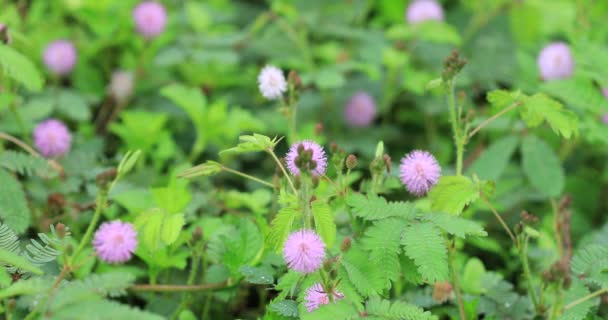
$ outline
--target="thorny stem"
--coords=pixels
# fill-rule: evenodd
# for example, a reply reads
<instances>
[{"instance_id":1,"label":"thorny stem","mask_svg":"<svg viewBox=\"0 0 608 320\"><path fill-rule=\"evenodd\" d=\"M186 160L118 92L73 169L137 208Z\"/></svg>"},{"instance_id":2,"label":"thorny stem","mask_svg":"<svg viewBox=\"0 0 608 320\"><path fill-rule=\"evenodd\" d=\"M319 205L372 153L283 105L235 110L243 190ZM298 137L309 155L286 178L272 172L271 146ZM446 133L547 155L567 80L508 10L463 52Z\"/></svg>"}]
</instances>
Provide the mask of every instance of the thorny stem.
<instances>
[{"instance_id":1,"label":"thorny stem","mask_svg":"<svg viewBox=\"0 0 608 320\"><path fill-rule=\"evenodd\" d=\"M281 170L288 181L289 184L294 194L297 194L297 190L294 185L290 177L285 168L272 149L267 149L266 151L271 155Z\"/></svg>"},{"instance_id":2,"label":"thorny stem","mask_svg":"<svg viewBox=\"0 0 608 320\"><path fill-rule=\"evenodd\" d=\"M463 299L461 293L459 282L454 259L455 251L455 243L453 239L448 241L448 261L451 271L452 275L452 279L454 291L456 295L461 320L466 320L466 314L464 308L464 304Z\"/></svg>"},{"instance_id":3,"label":"thorny stem","mask_svg":"<svg viewBox=\"0 0 608 320\"><path fill-rule=\"evenodd\" d=\"M232 173L251 180L270 187L275 189L275 185L273 185L273 184L253 176L244 173L240 171L236 170L223 166L221 166L222 170Z\"/></svg>"},{"instance_id":4,"label":"thorny stem","mask_svg":"<svg viewBox=\"0 0 608 320\"><path fill-rule=\"evenodd\" d=\"M564 307L564 311L572 308L579 304L591 299L600 295L608 292L608 288L603 288L596 291L576 300L568 304Z\"/></svg>"},{"instance_id":5,"label":"thorny stem","mask_svg":"<svg viewBox=\"0 0 608 320\"><path fill-rule=\"evenodd\" d=\"M540 306L532 282L531 274L527 255L528 253L528 236L524 234L523 236L523 241L521 241L521 245L518 249L523 268L524 274L525 279L526 277L527 288L537 314L540 314Z\"/></svg>"},{"instance_id":6,"label":"thorny stem","mask_svg":"<svg viewBox=\"0 0 608 320\"><path fill-rule=\"evenodd\" d=\"M488 199L482 194L480 196L483 201L487 204L490 209L501 225L507 233L513 242L516 247L519 248L519 244L518 240L510 229L497 211L492 205Z\"/></svg>"},{"instance_id":7,"label":"thorny stem","mask_svg":"<svg viewBox=\"0 0 608 320\"><path fill-rule=\"evenodd\" d=\"M468 140L469 140L478 132L487 125L509 111L523 104L522 103L521 101L516 101L506 108L489 118L484 121L480 124L468 134L467 139Z\"/></svg>"},{"instance_id":8,"label":"thorny stem","mask_svg":"<svg viewBox=\"0 0 608 320\"><path fill-rule=\"evenodd\" d=\"M13 136L3 132L0 132L0 139L3 139L11 142L15 144L33 156L41 158L43 157L36 151L27 144L24 142ZM50 166L52 167L61 174L62 176L64 171L60 164L59 164L54 160L48 160Z\"/></svg>"}]
</instances>

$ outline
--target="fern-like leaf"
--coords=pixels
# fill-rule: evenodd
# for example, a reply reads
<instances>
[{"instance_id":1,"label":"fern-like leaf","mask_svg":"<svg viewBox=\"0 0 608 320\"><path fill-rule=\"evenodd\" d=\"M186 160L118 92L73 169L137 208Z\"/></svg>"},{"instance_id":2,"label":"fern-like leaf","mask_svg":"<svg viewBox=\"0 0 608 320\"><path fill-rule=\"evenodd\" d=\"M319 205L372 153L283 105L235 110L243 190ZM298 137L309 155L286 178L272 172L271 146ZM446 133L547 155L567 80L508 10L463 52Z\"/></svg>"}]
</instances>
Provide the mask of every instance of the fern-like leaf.
<instances>
[{"instance_id":1,"label":"fern-like leaf","mask_svg":"<svg viewBox=\"0 0 608 320\"><path fill-rule=\"evenodd\" d=\"M30 176L37 175L44 178L52 178L57 175L57 171L53 170L45 158L35 157L25 153L9 150L0 153L0 166L10 171L23 175Z\"/></svg>"},{"instance_id":2,"label":"fern-like leaf","mask_svg":"<svg viewBox=\"0 0 608 320\"><path fill-rule=\"evenodd\" d=\"M20 53L11 47L0 43L0 66L2 67L4 74L22 85L29 90L34 91L40 91L42 88L43 80L39 72L31 61Z\"/></svg>"},{"instance_id":3,"label":"fern-like leaf","mask_svg":"<svg viewBox=\"0 0 608 320\"><path fill-rule=\"evenodd\" d=\"M585 282L595 284L604 287L608 287L608 278L605 273L608 268L608 248L598 244L591 244L577 251L572 260L570 265L572 271L577 278L584 279Z\"/></svg>"},{"instance_id":4,"label":"fern-like leaf","mask_svg":"<svg viewBox=\"0 0 608 320\"><path fill-rule=\"evenodd\" d=\"M403 232L402 243L404 246L406 255L412 259L418 268L419 272L423 278L432 283L436 281L443 281L448 279L447 250L445 241L441 231L430 222L424 222L407 226Z\"/></svg>"},{"instance_id":5,"label":"fern-like leaf","mask_svg":"<svg viewBox=\"0 0 608 320\"><path fill-rule=\"evenodd\" d=\"M378 297L372 297L366 304L366 312L369 316L373 316L379 319L411 320L435 320L438 318L431 313L411 304L400 301L393 302L381 299Z\"/></svg>"},{"instance_id":6,"label":"fern-like leaf","mask_svg":"<svg viewBox=\"0 0 608 320\"><path fill-rule=\"evenodd\" d=\"M50 318L52 320L79 320L85 315L88 320L123 319L154 320L161 320L166 318L159 315L133 308L113 301L103 300L90 300L75 304L71 304L55 311Z\"/></svg>"},{"instance_id":7,"label":"fern-like leaf","mask_svg":"<svg viewBox=\"0 0 608 320\"><path fill-rule=\"evenodd\" d=\"M336 225L334 221L334 217L331 209L329 205L325 202L317 201L312 202L312 211L315 224L316 230L329 249L334 245L336 237Z\"/></svg>"},{"instance_id":8,"label":"fern-like leaf","mask_svg":"<svg viewBox=\"0 0 608 320\"><path fill-rule=\"evenodd\" d=\"M362 250L353 245L353 247L345 254L341 264L347 276L360 294L365 297L379 295L384 287L385 282L383 278L383 274L384 270L382 261L370 261L368 254Z\"/></svg>"},{"instance_id":9,"label":"fern-like leaf","mask_svg":"<svg viewBox=\"0 0 608 320\"><path fill-rule=\"evenodd\" d=\"M400 244L401 235L406 225L405 220L397 218L387 218L389 219L380 220L366 230L365 235L361 243L363 249L369 252L370 261L381 261L383 266L383 272L384 288L390 287L390 282L397 279L401 270L399 260L399 255L401 251Z\"/></svg>"},{"instance_id":10,"label":"fern-like leaf","mask_svg":"<svg viewBox=\"0 0 608 320\"><path fill-rule=\"evenodd\" d=\"M387 202L385 198L370 194L367 197L361 194L354 194L349 197L348 203L352 208L355 215L366 220L378 220L391 217L414 218L417 212L414 204L407 202Z\"/></svg>"},{"instance_id":11,"label":"fern-like leaf","mask_svg":"<svg viewBox=\"0 0 608 320\"><path fill-rule=\"evenodd\" d=\"M471 220L443 213L430 213L422 215L421 214L421 218L431 222L441 229L450 234L456 235L461 238L465 238L467 235L474 236L487 236L487 232L477 223Z\"/></svg>"},{"instance_id":12,"label":"fern-like leaf","mask_svg":"<svg viewBox=\"0 0 608 320\"><path fill-rule=\"evenodd\" d=\"M597 298L587 300L577 304L573 307L566 310L564 312L557 320L580 320L587 319L587 315L591 309L595 306L599 304L599 297L595 297ZM566 303L572 302L590 294L589 289L586 288L582 282L578 281L574 281L566 293Z\"/></svg>"},{"instance_id":13,"label":"fern-like leaf","mask_svg":"<svg viewBox=\"0 0 608 320\"><path fill-rule=\"evenodd\" d=\"M21 183L10 174L4 170L0 168L0 179L2 186L0 189L0 217L3 223L7 224L12 230L18 233L24 232L30 224L31 216L30 210L26 200L25 194L22 188Z\"/></svg>"}]
</instances>

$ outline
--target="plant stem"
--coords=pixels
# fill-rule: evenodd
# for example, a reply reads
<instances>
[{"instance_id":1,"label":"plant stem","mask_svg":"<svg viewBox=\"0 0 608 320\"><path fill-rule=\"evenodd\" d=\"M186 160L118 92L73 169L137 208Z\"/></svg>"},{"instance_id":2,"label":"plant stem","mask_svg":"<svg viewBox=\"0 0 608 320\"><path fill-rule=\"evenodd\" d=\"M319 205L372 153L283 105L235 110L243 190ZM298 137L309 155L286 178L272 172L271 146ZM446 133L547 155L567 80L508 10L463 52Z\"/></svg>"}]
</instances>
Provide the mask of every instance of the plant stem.
<instances>
[{"instance_id":1,"label":"plant stem","mask_svg":"<svg viewBox=\"0 0 608 320\"><path fill-rule=\"evenodd\" d=\"M457 109L456 105L455 92L454 79L452 79L446 84L446 88L448 92L447 98L449 107L450 115L450 121L452 125L453 136L456 147L457 158L456 161L456 173L458 176L462 175L463 160L464 146L466 142L462 137L460 125L460 119L457 114Z\"/></svg>"},{"instance_id":2,"label":"plant stem","mask_svg":"<svg viewBox=\"0 0 608 320\"><path fill-rule=\"evenodd\" d=\"M36 151L26 143L13 136L3 132L0 132L0 139L6 140L11 142L15 144L33 156L40 158L42 158L42 156ZM60 175L63 175L64 170L63 169L56 161L52 160L48 160L50 166L54 168L57 172L58 171Z\"/></svg>"},{"instance_id":3,"label":"plant stem","mask_svg":"<svg viewBox=\"0 0 608 320\"><path fill-rule=\"evenodd\" d=\"M532 282L531 274L527 255L528 251L528 237L525 235L523 235L523 241L520 242L521 246L519 248L519 252L520 258L522 262L523 269L526 280L528 291L533 303L535 309L538 315L540 312L540 306Z\"/></svg>"},{"instance_id":4,"label":"plant stem","mask_svg":"<svg viewBox=\"0 0 608 320\"><path fill-rule=\"evenodd\" d=\"M288 181L289 184L294 194L297 194L297 190L294 185L289 175L281 162L276 155L272 149L267 149L266 151L270 154L278 165L281 170Z\"/></svg>"},{"instance_id":5,"label":"plant stem","mask_svg":"<svg viewBox=\"0 0 608 320\"><path fill-rule=\"evenodd\" d=\"M218 289L227 288L227 281L223 282L210 284L188 285L162 285L146 284L132 285L129 289L133 291L144 292L191 292L211 290Z\"/></svg>"},{"instance_id":6,"label":"plant stem","mask_svg":"<svg viewBox=\"0 0 608 320\"><path fill-rule=\"evenodd\" d=\"M598 296L604 293L608 293L608 288L603 288L601 289L596 291L576 300L568 304L564 307L564 311L572 308L579 304Z\"/></svg>"},{"instance_id":7,"label":"plant stem","mask_svg":"<svg viewBox=\"0 0 608 320\"><path fill-rule=\"evenodd\" d=\"M451 238L448 242L448 261L451 271L452 275L452 279L454 291L457 299L458 307L461 319L462 320L466 320L466 314L464 310L464 304L461 293L458 276L456 269L454 258L455 252L455 241Z\"/></svg>"},{"instance_id":8,"label":"plant stem","mask_svg":"<svg viewBox=\"0 0 608 320\"><path fill-rule=\"evenodd\" d=\"M70 265L74 264L74 262L78 256L82 251L86 245L90 242L93 232L101 216L102 211L104 210L107 204L108 194L108 190L100 189L97 198L96 205L96 209L93 217L85 233L85 234L81 240L79 245L73 255L71 261Z\"/></svg>"},{"instance_id":9,"label":"plant stem","mask_svg":"<svg viewBox=\"0 0 608 320\"><path fill-rule=\"evenodd\" d=\"M483 201L487 204L490 209L501 225L507 233L513 242L516 247L519 248L519 244L517 239L513 233L510 229L497 211L492 205L488 199L482 194L480 196Z\"/></svg>"},{"instance_id":10,"label":"plant stem","mask_svg":"<svg viewBox=\"0 0 608 320\"><path fill-rule=\"evenodd\" d=\"M251 180L270 187L272 188L276 187L273 184L258 178L230 168L223 166L222 165L222 170L232 173Z\"/></svg>"},{"instance_id":11,"label":"plant stem","mask_svg":"<svg viewBox=\"0 0 608 320\"><path fill-rule=\"evenodd\" d=\"M199 249L193 249L194 253L191 258L192 264L190 272L187 281L187 286L192 286L196 277L201 259L201 255ZM171 319L177 319L181 311L187 308L190 302L191 295L191 291L186 291L183 296L182 300L179 306Z\"/></svg>"},{"instance_id":12,"label":"plant stem","mask_svg":"<svg viewBox=\"0 0 608 320\"><path fill-rule=\"evenodd\" d=\"M523 104L522 103L521 101L516 101L506 108L502 110L493 116L487 119L480 124L468 134L467 139L468 140L471 138L484 127L504 114L513 109Z\"/></svg>"}]
</instances>

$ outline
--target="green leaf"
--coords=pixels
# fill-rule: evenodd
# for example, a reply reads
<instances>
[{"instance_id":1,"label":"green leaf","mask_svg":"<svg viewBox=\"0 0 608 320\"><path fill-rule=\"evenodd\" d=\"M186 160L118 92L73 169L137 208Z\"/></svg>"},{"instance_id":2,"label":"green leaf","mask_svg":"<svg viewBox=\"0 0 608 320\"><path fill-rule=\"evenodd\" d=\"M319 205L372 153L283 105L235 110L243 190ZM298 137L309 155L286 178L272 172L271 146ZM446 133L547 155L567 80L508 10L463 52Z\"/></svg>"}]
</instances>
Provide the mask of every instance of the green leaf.
<instances>
[{"instance_id":1,"label":"green leaf","mask_svg":"<svg viewBox=\"0 0 608 320\"><path fill-rule=\"evenodd\" d=\"M384 266L382 265L383 261L370 261L367 252L362 250L357 245L353 244L352 248L345 254L341 264L351 282L360 294L366 297L380 294L385 286L384 274Z\"/></svg>"},{"instance_id":2,"label":"green leaf","mask_svg":"<svg viewBox=\"0 0 608 320\"><path fill-rule=\"evenodd\" d=\"M519 138L514 136L507 136L496 141L479 156L467 170L467 174L475 174L482 179L491 180L497 180L502 175L519 142Z\"/></svg>"},{"instance_id":3,"label":"green leaf","mask_svg":"<svg viewBox=\"0 0 608 320\"><path fill-rule=\"evenodd\" d=\"M292 300L282 300L278 301L274 301L269 304L268 308L272 311L277 313L283 316L290 317L298 317L299 315L297 302Z\"/></svg>"},{"instance_id":4,"label":"green leaf","mask_svg":"<svg viewBox=\"0 0 608 320\"><path fill-rule=\"evenodd\" d=\"M0 288L5 288L11 285L13 281L13 280L9 272L6 268L5 266L0 266Z\"/></svg>"},{"instance_id":5,"label":"green leaf","mask_svg":"<svg viewBox=\"0 0 608 320\"><path fill-rule=\"evenodd\" d=\"M5 299L11 297L25 295L31 295L46 292L52 287L55 280L54 278L46 277L34 277L29 279L23 279L14 283L10 286L0 291L0 299Z\"/></svg>"},{"instance_id":6,"label":"green leaf","mask_svg":"<svg viewBox=\"0 0 608 320\"><path fill-rule=\"evenodd\" d=\"M191 200L192 196L187 186L188 181L182 180L172 179L167 187L155 188L151 189L153 199L157 206L163 209L168 213L179 213L184 211Z\"/></svg>"},{"instance_id":7,"label":"green leaf","mask_svg":"<svg viewBox=\"0 0 608 320\"><path fill-rule=\"evenodd\" d=\"M247 282L255 284L266 284L266 285L274 283L274 272L272 268L268 266L253 267L251 266L242 266L240 269L241 274L245 276Z\"/></svg>"},{"instance_id":8,"label":"green leaf","mask_svg":"<svg viewBox=\"0 0 608 320\"><path fill-rule=\"evenodd\" d=\"M461 281L462 291L473 294L480 294L484 292L484 289L481 282L484 275L486 271L485 267L482 261L477 258L470 258L467 262L464 268L463 275Z\"/></svg>"},{"instance_id":9,"label":"green leaf","mask_svg":"<svg viewBox=\"0 0 608 320\"><path fill-rule=\"evenodd\" d=\"M276 138L272 138L262 135L253 133L253 135L248 135L240 136L239 139L241 142L235 147L221 151L220 155L245 153L263 151L269 150L273 150L276 145L281 139Z\"/></svg>"},{"instance_id":10,"label":"green leaf","mask_svg":"<svg viewBox=\"0 0 608 320\"><path fill-rule=\"evenodd\" d=\"M89 109L88 103L78 92L71 90L62 90L57 93L57 99L55 107L58 112L63 115L75 121L83 122L88 121L91 117L91 113Z\"/></svg>"},{"instance_id":11,"label":"green leaf","mask_svg":"<svg viewBox=\"0 0 608 320\"><path fill-rule=\"evenodd\" d=\"M238 226L237 230L230 235L224 237L225 249L222 258L224 263L233 274L238 274L241 266L245 265L254 264L254 260L263 248L263 241L262 236L256 225L248 219L241 219Z\"/></svg>"},{"instance_id":12,"label":"green leaf","mask_svg":"<svg viewBox=\"0 0 608 320\"><path fill-rule=\"evenodd\" d=\"M216 161L207 160L205 163L198 165L183 171L177 175L178 177L185 178L189 179L201 176L209 176L214 175L222 171L222 165Z\"/></svg>"},{"instance_id":13,"label":"green leaf","mask_svg":"<svg viewBox=\"0 0 608 320\"><path fill-rule=\"evenodd\" d=\"M582 320L587 319L587 315L591 309L593 307L598 305L600 301L599 297L595 297L595 298L587 300L583 302L577 304L573 307L566 310L564 312L557 320ZM565 303L567 304L577 300L591 293L588 290L581 281L573 281L570 287L566 292Z\"/></svg>"},{"instance_id":14,"label":"green leaf","mask_svg":"<svg viewBox=\"0 0 608 320\"><path fill-rule=\"evenodd\" d=\"M20 53L11 47L0 43L0 65L2 68L5 75L11 78L19 83L27 89L31 91L41 91L43 84L43 80L40 74L32 62Z\"/></svg>"},{"instance_id":15,"label":"green leaf","mask_svg":"<svg viewBox=\"0 0 608 320\"><path fill-rule=\"evenodd\" d=\"M302 213L297 204L297 199L292 195L282 192L281 197L284 201L287 201L274 218L271 223L271 227L270 232L267 238L267 241L270 247L280 251L282 248L285 241L292 230L295 222L301 219Z\"/></svg>"},{"instance_id":16,"label":"green leaf","mask_svg":"<svg viewBox=\"0 0 608 320\"><path fill-rule=\"evenodd\" d=\"M364 236L361 242L361 247L365 250L369 252L369 257L370 261L381 261L384 270L382 274L384 282L384 288L390 288L390 281L396 281L399 277L401 271L401 267L399 261L399 255L401 251L400 245L401 235L406 225L406 220L397 218L387 218L387 219L376 221L371 227L367 228Z\"/></svg>"},{"instance_id":17,"label":"green leaf","mask_svg":"<svg viewBox=\"0 0 608 320\"><path fill-rule=\"evenodd\" d=\"M29 176L36 175L45 178L52 178L57 176L57 171L51 167L46 159L39 157L35 157L26 153L9 150L5 150L0 155L0 166L10 171Z\"/></svg>"},{"instance_id":18,"label":"green leaf","mask_svg":"<svg viewBox=\"0 0 608 320\"><path fill-rule=\"evenodd\" d=\"M608 279L605 271L608 270L608 248L599 244L594 243L577 250L571 261L570 265L572 272L576 278L581 279L588 283L590 283L604 287L608 287Z\"/></svg>"},{"instance_id":19,"label":"green leaf","mask_svg":"<svg viewBox=\"0 0 608 320\"><path fill-rule=\"evenodd\" d=\"M541 87L541 90L563 101L568 105L581 111L589 111L597 114L603 110L608 110L608 100L603 96L601 92L591 80L585 77L576 77L571 79L557 80L544 82Z\"/></svg>"},{"instance_id":20,"label":"green leaf","mask_svg":"<svg viewBox=\"0 0 608 320\"><path fill-rule=\"evenodd\" d=\"M77 320L82 319L82 314L93 315L99 315L99 319L127 319L150 320L162 320L167 318L162 316L125 305L113 301L96 299L94 300L89 300L74 304L70 304L58 310L54 311L49 319L54 320ZM88 319L94 319L90 315Z\"/></svg>"},{"instance_id":21,"label":"green leaf","mask_svg":"<svg viewBox=\"0 0 608 320\"><path fill-rule=\"evenodd\" d=\"M404 247L406 255L412 259L418 268L418 270L424 279L431 283L438 281L443 281L448 279L447 250L445 240L440 230L431 223L427 222L409 225L404 230L401 243Z\"/></svg>"},{"instance_id":22,"label":"green leaf","mask_svg":"<svg viewBox=\"0 0 608 320\"><path fill-rule=\"evenodd\" d=\"M6 265L10 265L15 267L32 273L38 275L42 275L43 271L39 268L34 265L27 259L12 252L2 248L0 248L0 262Z\"/></svg>"},{"instance_id":23,"label":"green leaf","mask_svg":"<svg viewBox=\"0 0 608 320\"><path fill-rule=\"evenodd\" d=\"M170 245L174 243L177 239L185 223L184 215L181 213L173 214L168 216L164 218L164 223L161 230L161 238L162 242L166 245Z\"/></svg>"},{"instance_id":24,"label":"green leaf","mask_svg":"<svg viewBox=\"0 0 608 320\"><path fill-rule=\"evenodd\" d=\"M158 208L154 208L146 211L137 216L134 223L139 233L142 240L142 244L151 252L155 252L165 246L174 243L177 239L185 222L183 214L169 214Z\"/></svg>"},{"instance_id":25,"label":"green leaf","mask_svg":"<svg viewBox=\"0 0 608 320\"><path fill-rule=\"evenodd\" d=\"M2 182L2 186L0 189L0 217L4 223L14 231L18 233L22 233L30 226L31 213L24 193L21 185L17 179L7 172L1 169L0 170L0 181Z\"/></svg>"},{"instance_id":26,"label":"green leaf","mask_svg":"<svg viewBox=\"0 0 608 320\"><path fill-rule=\"evenodd\" d=\"M325 243L328 248L332 248L335 242L336 238L336 226L331 208L329 206L326 202L314 201L311 206L316 230L319 235Z\"/></svg>"},{"instance_id":27,"label":"green leaf","mask_svg":"<svg viewBox=\"0 0 608 320\"><path fill-rule=\"evenodd\" d=\"M302 320L326 320L330 319L341 320L348 320L361 319L357 311L353 305L344 300L341 300L334 303L325 304L320 306L319 308L312 312L307 312L305 309L300 312L299 313Z\"/></svg>"},{"instance_id":28,"label":"green leaf","mask_svg":"<svg viewBox=\"0 0 608 320\"><path fill-rule=\"evenodd\" d=\"M462 40L457 30L452 26L446 23L438 21L428 21L415 25L403 25L405 24L396 25L387 31L387 38L395 40L408 40L415 39L424 40L430 42L446 44L460 45Z\"/></svg>"},{"instance_id":29,"label":"green leaf","mask_svg":"<svg viewBox=\"0 0 608 320\"><path fill-rule=\"evenodd\" d=\"M559 159L550 146L542 140L533 135L529 135L524 138L522 145L522 165L525 173L528 178L537 191L548 197L556 197L562 193L565 183L565 175L560 163Z\"/></svg>"},{"instance_id":30,"label":"green leaf","mask_svg":"<svg viewBox=\"0 0 608 320\"><path fill-rule=\"evenodd\" d=\"M506 108L516 102L521 100L526 97L519 91L515 91L511 92L506 90L497 89L499 90L494 90L487 93L487 100L492 106L496 110L501 110Z\"/></svg>"},{"instance_id":31,"label":"green leaf","mask_svg":"<svg viewBox=\"0 0 608 320\"><path fill-rule=\"evenodd\" d=\"M169 99L184 110L193 123L196 131L196 138L192 152L194 154L198 154L204 150L206 143L205 135L206 135L207 102L205 97L199 88L189 87L179 84L171 84L161 89L161 95Z\"/></svg>"},{"instance_id":32,"label":"green leaf","mask_svg":"<svg viewBox=\"0 0 608 320\"><path fill-rule=\"evenodd\" d=\"M432 188L428 196L431 203L431 210L457 215L461 214L465 206L479 198L479 191L475 184L468 177L462 176L442 176L440 179L438 184Z\"/></svg>"},{"instance_id":33,"label":"green leaf","mask_svg":"<svg viewBox=\"0 0 608 320\"><path fill-rule=\"evenodd\" d=\"M372 194L368 194L367 197L362 194L351 194L348 199L348 203L352 208L353 213L357 216L366 220L378 220L390 217L414 218L417 212L414 204L407 202L387 202L385 198Z\"/></svg>"},{"instance_id":34,"label":"green leaf","mask_svg":"<svg viewBox=\"0 0 608 320\"><path fill-rule=\"evenodd\" d=\"M366 304L366 314L375 318L376 319L396 319L419 320L437 320L438 318L430 313L414 305L400 301L393 302L376 297L372 297Z\"/></svg>"},{"instance_id":35,"label":"green leaf","mask_svg":"<svg viewBox=\"0 0 608 320\"><path fill-rule=\"evenodd\" d=\"M464 239L467 235L474 236L481 236L479 237L487 236L487 232L477 222L463 218L444 213L429 213L420 215L422 219L430 221L438 227L446 232L457 236Z\"/></svg>"},{"instance_id":36,"label":"green leaf","mask_svg":"<svg viewBox=\"0 0 608 320\"><path fill-rule=\"evenodd\" d=\"M535 127L547 121L555 133L559 134L568 139L572 136L578 134L578 120L575 114L569 110L565 110L562 104L542 93L538 93L525 99L524 104L520 107L520 111L522 118L527 124L530 127Z\"/></svg>"}]
</instances>

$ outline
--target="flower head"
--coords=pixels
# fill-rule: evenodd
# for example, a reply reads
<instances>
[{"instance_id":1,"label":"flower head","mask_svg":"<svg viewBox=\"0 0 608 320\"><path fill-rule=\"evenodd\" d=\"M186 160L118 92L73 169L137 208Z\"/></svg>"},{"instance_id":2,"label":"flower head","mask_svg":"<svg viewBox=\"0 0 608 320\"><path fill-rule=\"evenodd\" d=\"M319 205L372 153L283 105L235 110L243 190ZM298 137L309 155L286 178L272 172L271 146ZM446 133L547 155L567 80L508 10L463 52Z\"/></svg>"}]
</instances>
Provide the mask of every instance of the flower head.
<instances>
[{"instance_id":1,"label":"flower head","mask_svg":"<svg viewBox=\"0 0 608 320\"><path fill-rule=\"evenodd\" d=\"M544 80L555 80L568 78L574 73L574 59L568 44L561 42L555 42L544 47L538 55L537 62L541 77Z\"/></svg>"},{"instance_id":2,"label":"flower head","mask_svg":"<svg viewBox=\"0 0 608 320\"><path fill-rule=\"evenodd\" d=\"M607 125L608 125L608 113L604 113L601 117L603 123Z\"/></svg>"},{"instance_id":3,"label":"flower head","mask_svg":"<svg viewBox=\"0 0 608 320\"><path fill-rule=\"evenodd\" d=\"M377 112L375 103L373 97L368 94L364 92L358 92L353 95L346 105L344 111L344 115L346 122L350 125L354 127L366 127L370 125L373 121Z\"/></svg>"},{"instance_id":4,"label":"flower head","mask_svg":"<svg viewBox=\"0 0 608 320\"><path fill-rule=\"evenodd\" d=\"M133 92L133 79L134 81L133 73L128 71L119 70L114 72L113 72L110 83L108 87L108 92L117 102L122 103L126 102Z\"/></svg>"},{"instance_id":5,"label":"flower head","mask_svg":"<svg viewBox=\"0 0 608 320\"><path fill-rule=\"evenodd\" d=\"M72 137L68 129L61 121L54 119L48 119L38 124L34 129L33 136L34 143L39 152L45 157L50 158L61 156L68 152L71 146Z\"/></svg>"},{"instance_id":6,"label":"flower head","mask_svg":"<svg viewBox=\"0 0 608 320\"><path fill-rule=\"evenodd\" d=\"M425 151L415 150L405 156L401 159L400 170L400 177L402 182L410 193L419 196L426 194L439 180L441 173L441 168L433 155Z\"/></svg>"},{"instance_id":7,"label":"flower head","mask_svg":"<svg viewBox=\"0 0 608 320\"><path fill-rule=\"evenodd\" d=\"M286 161L289 171L295 176L299 176L303 167L312 173L313 176L319 176L325 174L327 166L327 158L324 149L316 143L311 141L304 141L293 144L290 148L286 156Z\"/></svg>"},{"instance_id":8,"label":"flower head","mask_svg":"<svg viewBox=\"0 0 608 320\"><path fill-rule=\"evenodd\" d=\"M115 220L115 221L103 223L96 232L94 237L93 244L96 253L99 258L109 263L123 263L131 259L133 253L136 249L138 244L137 239L137 233L132 224L120 221L121 220Z\"/></svg>"},{"instance_id":9,"label":"flower head","mask_svg":"<svg viewBox=\"0 0 608 320\"><path fill-rule=\"evenodd\" d=\"M145 1L136 6L133 12L133 17L137 31L146 39L150 39L155 37L162 33L165 29L167 18L167 14L165 8L159 3L152 1Z\"/></svg>"},{"instance_id":10,"label":"flower head","mask_svg":"<svg viewBox=\"0 0 608 320\"><path fill-rule=\"evenodd\" d=\"M305 305L308 312L312 312L318 308L322 305L329 304L329 296L320 283L316 283L310 287L306 290L305 297ZM340 300L344 298L343 294L337 290L334 290L332 293L334 302Z\"/></svg>"},{"instance_id":11,"label":"flower head","mask_svg":"<svg viewBox=\"0 0 608 320\"><path fill-rule=\"evenodd\" d=\"M440 21L444 21L444 14L443 9L440 4L433 0L414 0L408 7L406 13L406 19L408 23L413 24L417 24L422 22L431 20Z\"/></svg>"},{"instance_id":12,"label":"flower head","mask_svg":"<svg viewBox=\"0 0 608 320\"><path fill-rule=\"evenodd\" d=\"M57 40L47 45L43 55L43 60L48 69L52 72L58 75L65 75L71 72L76 64L77 56L77 52L72 42L65 40Z\"/></svg>"},{"instance_id":13,"label":"flower head","mask_svg":"<svg viewBox=\"0 0 608 320\"><path fill-rule=\"evenodd\" d=\"M308 274L316 271L321 267L325 256L325 245L318 235L312 230L301 229L292 233L286 241L283 250L283 256L289 267L295 271Z\"/></svg>"},{"instance_id":14,"label":"flower head","mask_svg":"<svg viewBox=\"0 0 608 320\"><path fill-rule=\"evenodd\" d=\"M273 100L279 99L282 95L287 89L287 83L283 73L279 68L270 65L266 65L261 71L258 76L258 83L259 89L261 93L264 97L268 99Z\"/></svg>"},{"instance_id":15,"label":"flower head","mask_svg":"<svg viewBox=\"0 0 608 320\"><path fill-rule=\"evenodd\" d=\"M608 99L608 87L604 88L602 90L603 95L607 98L605 99Z\"/></svg>"}]
</instances>

